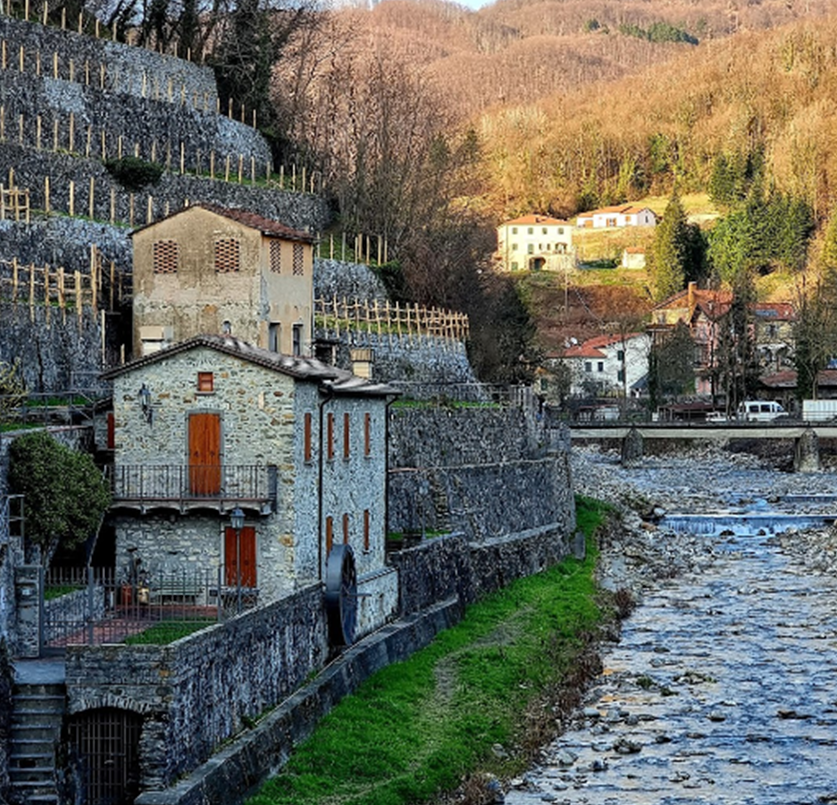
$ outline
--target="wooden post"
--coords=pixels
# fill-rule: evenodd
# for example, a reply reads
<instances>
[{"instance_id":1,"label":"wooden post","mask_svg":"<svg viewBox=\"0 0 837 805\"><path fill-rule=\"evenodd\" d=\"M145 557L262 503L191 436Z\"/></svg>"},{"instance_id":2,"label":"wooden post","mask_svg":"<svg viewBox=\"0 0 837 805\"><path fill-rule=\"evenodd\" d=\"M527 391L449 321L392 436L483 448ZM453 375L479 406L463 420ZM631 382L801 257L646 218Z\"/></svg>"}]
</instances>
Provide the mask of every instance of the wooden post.
<instances>
[{"instance_id":1,"label":"wooden post","mask_svg":"<svg viewBox=\"0 0 837 805\"><path fill-rule=\"evenodd\" d=\"M57 80L58 78L58 55L57 51L54 51L53 56L53 78Z\"/></svg>"},{"instance_id":2,"label":"wooden post","mask_svg":"<svg viewBox=\"0 0 837 805\"><path fill-rule=\"evenodd\" d=\"M74 81L75 72L74 69L74 60L70 58L68 65L68 78L70 82Z\"/></svg>"},{"instance_id":3,"label":"wooden post","mask_svg":"<svg viewBox=\"0 0 837 805\"><path fill-rule=\"evenodd\" d=\"M89 182L89 202L88 209L89 217L92 221L95 217L94 190L95 180L93 176L91 176Z\"/></svg>"},{"instance_id":4,"label":"wooden post","mask_svg":"<svg viewBox=\"0 0 837 805\"><path fill-rule=\"evenodd\" d=\"M117 159L122 159L123 153L123 137L120 133L117 138Z\"/></svg>"},{"instance_id":5,"label":"wooden post","mask_svg":"<svg viewBox=\"0 0 837 805\"><path fill-rule=\"evenodd\" d=\"M100 77L100 89L104 91L105 85L105 67L104 63L100 63L99 75Z\"/></svg>"},{"instance_id":6,"label":"wooden post","mask_svg":"<svg viewBox=\"0 0 837 805\"><path fill-rule=\"evenodd\" d=\"M44 203L46 215L50 213L50 181L49 176L46 176L44 180L44 195L45 199Z\"/></svg>"},{"instance_id":7,"label":"wooden post","mask_svg":"<svg viewBox=\"0 0 837 805\"><path fill-rule=\"evenodd\" d=\"M228 154L225 159L225 181L229 183L230 167L230 157Z\"/></svg>"},{"instance_id":8,"label":"wooden post","mask_svg":"<svg viewBox=\"0 0 837 805\"><path fill-rule=\"evenodd\" d=\"M305 192L306 188L306 167L304 164L302 168L301 180L301 184L302 192Z\"/></svg>"},{"instance_id":9,"label":"wooden post","mask_svg":"<svg viewBox=\"0 0 837 805\"><path fill-rule=\"evenodd\" d=\"M48 0L44 0L43 10L42 17L42 25L46 26L48 19Z\"/></svg>"},{"instance_id":10,"label":"wooden post","mask_svg":"<svg viewBox=\"0 0 837 805\"><path fill-rule=\"evenodd\" d=\"M110 190L110 224L113 225L115 224L116 203L115 188L112 187Z\"/></svg>"},{"instance_id":11,"label":"wooden post","mask_svg":"<svg viewBox=\"0 0 837 805\"><path fill-rule=\"evenodd\" d=\"M24 46L20 44L19 49L19 72L22 73L24 72L25 60L25 53Z\"/></svg>"},{"instance_id":12,"label":"wooden post","mask_svg":"<svg viewBox=\"0 0 837 805\"><path fill-rule=\"evenodd\" d=\"M109 294L109 310L114 312L115 306L114 308L115 276L115 266L114 261L110 260L110 271Z\"/></svg>"},{"instance_id":13,"label":"wooden post","mask_svg":"<svg viewBox=\"0 0 837 805\"><path fill-rule=\"evenodd\" d=\"M146 223L149 224L153 222L153 197L149 194L147 201L147 208Z\"/></svg>"},{"instance_id":14,"label":"wooden post","mask_svg":"<svg viewBox=\"0 0 837 805\"><path fill-rule=\"evenodd\" d=\"M0 105L0 142L5 142L5 107L2 105Z\"/></svg>"},{"instance_id":15,"label":"wooden post","mask_svg":"<svg viewBox=\"0 0 837 805\"><path fill-rule=\"evenodd\" d=\"M333 233L331 233L330 236L330 242L329 259L332 260L334 259L334 240Z\"/></svg>"},{"instance_id":16,"label":"wooden post","mask_svg":"<svg viewBox=\"0 0 837 805\"><path fill-rule=\"evenodd\" d=\"M12 300L15 307L17 307L18 299L18 265L17 258L13 257L12 263L13 267L13 279Z\"/></svg>"},{"instance_id":17,"label":"wooden post","mask_svg":"<svg viewBox=\"0 0 837 805\"><path fill-rule=\"evenodd\" d=\"M5 221L5 188L3 184L0 184L0 221Z\"/></svg>"},{"instance_id":18,"label":"wooden post","mask_svg":"<svg viewBox=\"0 0 837 805\"><path fill-rule=\"evenodd\" d=\"M89 159L91 154L92 132L92 126L88 124L87 130L85 152L85 157Z\"/></svg>"},{"instance_id":19,"label":"wooden post","mask_svg":"<svg viewBox=\"0 0 837 805\"><path fill-rule=\"evenodd\" d=\"M82 327L83 305L83 299L81 275L79 271L75 270L74 274L76 306L77 310L77 316L79 332L81 332Z\"/></svg>"},{"instance_id":20,"label":"wooden post","mask_svg":"<svg viewBox=\"0 0 837 805\"><path fill-rule=\"evenodd\" d=\"M98 308L98 297L99 285L101 278L100 262L98 258L98 253L95 245L91 245L90 277L91 293L91 306L95 315Z\"/></svg>"},{"instance_id":21,"label":"wooden post","mask_svg":"<svg viewBox=\"0 0 837 805\"><path fill-rule=\"evenodd\" d=\"M239 153L238 162L238 183L240 184L242 183L243 165L243 155Z\"/></svg>"},{"instance_id":22,"label":"wooden post","mask_svg":"<svg viewBox=\"0 0 837 805\"><path fill-rule=\"evenodd\" d=\"M68 213L70 217L74 217L74 181L70 179L69 183L68 200Z\"/></svg>"},{"instance_id":23,"label":"wooden post","mask_svg":"<svg viewBox=\"0 0 837 805\"><path fill-rule=\"evenodd\" d=\"M215 177L215 153L213 148L210 153L210 177L213 181Z\"/></svg>"},{"instance_id":24,"label":"wooden post","mask_svg":"<svg viewBox=\"0 0 837 805\"><path fill-rule=\"evenodd\" d=\"M36 76L40 78L41 72L41 53L39 49L36 53Z\"/></svg>"}]
</instances>

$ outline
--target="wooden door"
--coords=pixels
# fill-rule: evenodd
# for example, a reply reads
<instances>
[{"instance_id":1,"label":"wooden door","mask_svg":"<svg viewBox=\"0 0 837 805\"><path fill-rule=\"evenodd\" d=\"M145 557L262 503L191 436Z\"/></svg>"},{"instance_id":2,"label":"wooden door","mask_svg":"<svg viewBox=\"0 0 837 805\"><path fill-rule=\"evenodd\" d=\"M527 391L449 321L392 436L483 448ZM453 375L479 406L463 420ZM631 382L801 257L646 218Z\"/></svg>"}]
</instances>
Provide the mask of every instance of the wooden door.
<instances>
[{"instance_id":1,"label":"wooden door","mask_svg":"<svg viewBox=\"0 0 837 805\"><path fill-rule=\"evenodd\" d=\"M221 493L221 476L220 455L221 433L220 415L211 413L198 413L189 416L189 492L196 497L216 496Z\"/></svg>"},{"instance_id":2,"label":"wooden door","mask_svg":"<svg viewBox=\"0 0 837 805\"><path fill-rule=\"evenodd\" d=\"M241 529L237 545L236 531L231 527L226 527L224 545L225 585L229 587L236 587L238 583L238 561L240 556L241 578L241 587L256 588L256 535L254 526L246 526Z\"/></svg>"}]
</instances>

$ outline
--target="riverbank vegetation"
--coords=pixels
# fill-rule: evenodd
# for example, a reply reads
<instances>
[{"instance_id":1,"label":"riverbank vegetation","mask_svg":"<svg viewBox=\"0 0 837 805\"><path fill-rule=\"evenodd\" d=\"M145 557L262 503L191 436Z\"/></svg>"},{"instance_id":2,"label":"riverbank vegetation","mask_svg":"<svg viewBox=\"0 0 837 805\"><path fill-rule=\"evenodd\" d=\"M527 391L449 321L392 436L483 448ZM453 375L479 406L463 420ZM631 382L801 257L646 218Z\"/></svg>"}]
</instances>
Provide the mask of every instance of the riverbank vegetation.
<instances>
[{"instance_id":1,"label":"riverbank vegetation","mask_svg":"<svg viewBox=\"0 0 837 805\"><path fill-rule=\"evenodd\" d=\"M583 681L599 670L599 661L592 647L597 627L613 616L614 605L596 589L593 574L597 555L594 532L605 519L606 509L595 500L578 499L578 523L588 537L588 553L583 561L570 558L535 576L521 579L469 608L460 624L438 635L433 643L404 662L393 665L373 676L323 720L312 737L298 749L281 774L267 783L248 805L394 805L427 801L453 789L484 793L487 780L520 773L536 750L554 734L562 712L576 704Z\"/></svg>"}]
</instances>

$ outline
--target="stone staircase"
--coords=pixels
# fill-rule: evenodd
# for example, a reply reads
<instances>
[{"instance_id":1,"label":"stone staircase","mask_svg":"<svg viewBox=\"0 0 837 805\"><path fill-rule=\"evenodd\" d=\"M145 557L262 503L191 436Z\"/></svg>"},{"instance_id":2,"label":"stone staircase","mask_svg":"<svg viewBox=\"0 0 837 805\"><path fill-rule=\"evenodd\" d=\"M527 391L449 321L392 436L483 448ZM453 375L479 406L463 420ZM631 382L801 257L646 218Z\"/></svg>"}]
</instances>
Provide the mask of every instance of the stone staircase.
<instances>
[{"instance_id":1,"label":"stone staircase","mask_svg":"<svg viewBox=\"0 0 837 805\"><path fill-rule=\"evenodd\" d=\"M12 719L9 746L9 774L13 801L22 805L57 805L59 799L56 784L56 750L60 742L63 720L66 707L66 687L62 684L24 684L18 683L14 686L12 698Z\"/></svg>"}]
</instances>

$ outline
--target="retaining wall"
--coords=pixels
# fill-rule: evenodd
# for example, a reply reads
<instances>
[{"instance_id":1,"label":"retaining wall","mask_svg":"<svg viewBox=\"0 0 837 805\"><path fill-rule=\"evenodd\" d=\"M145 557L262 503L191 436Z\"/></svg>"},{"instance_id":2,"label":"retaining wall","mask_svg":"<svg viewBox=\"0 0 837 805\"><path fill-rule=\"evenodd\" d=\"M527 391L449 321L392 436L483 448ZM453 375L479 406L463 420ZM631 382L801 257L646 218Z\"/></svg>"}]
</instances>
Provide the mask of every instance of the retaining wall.
<instances>
[{"instance_id":1,"label":"retaining wall","mask_svg":"<svg viewBox=\"0 0 837 805\"><path fill-rule=\"evenodd\" d=\"M247 720L254 720L297 688L311 672L323 667L327 654L327 632L321 585L314 585L292 596L166 646L122 646L70 647L65 658L69 713L113 705L145 715L141 746L143 761L141 786L146 790L164 787L208 758L221 743L242 730Z\"/></svg>"}]
</instances>

